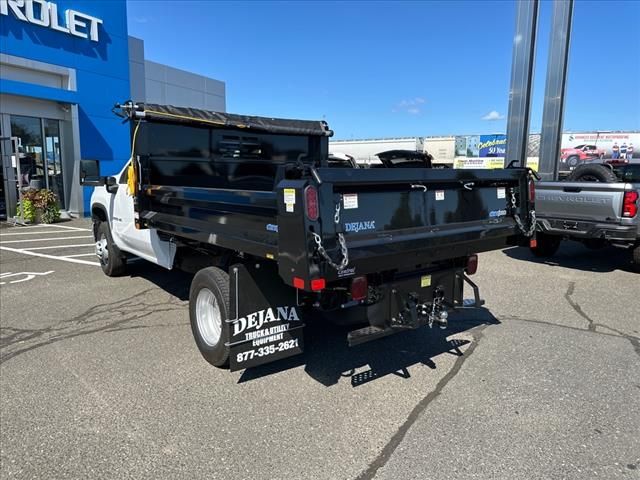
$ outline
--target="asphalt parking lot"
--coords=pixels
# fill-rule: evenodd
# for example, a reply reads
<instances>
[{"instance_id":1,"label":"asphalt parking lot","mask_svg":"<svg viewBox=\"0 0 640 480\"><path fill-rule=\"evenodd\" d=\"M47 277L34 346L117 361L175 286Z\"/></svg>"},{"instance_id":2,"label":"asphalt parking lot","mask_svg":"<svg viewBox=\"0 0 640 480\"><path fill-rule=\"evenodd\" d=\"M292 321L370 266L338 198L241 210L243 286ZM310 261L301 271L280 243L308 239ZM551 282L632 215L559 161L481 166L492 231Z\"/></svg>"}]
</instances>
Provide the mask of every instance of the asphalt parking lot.
<instances>
[{"instance_id":1,"label":"asphalt parking lot","mask_svg":"<svg viewBox=\"0 0 640 480\"><path fill-rule=\"evenodd\" d=\"M487 308L453 315L449 331L421 329L349 349L344 329L315 322L307 328L305 355L234 374L213 368L202 360L191 337L186 306L190 275L166 271L142 261L131 262L127 276L107 279L92 254L90 224L83 219L51 226L23 227L0 226L0 478L226 478L389 479L640 478L640 275L631 273L625 253L612 248L592 252L577 244L565 243L554 261L535 261L524 248L482 254L476 281L480 286Z\"/></svg>"}]
</instances>

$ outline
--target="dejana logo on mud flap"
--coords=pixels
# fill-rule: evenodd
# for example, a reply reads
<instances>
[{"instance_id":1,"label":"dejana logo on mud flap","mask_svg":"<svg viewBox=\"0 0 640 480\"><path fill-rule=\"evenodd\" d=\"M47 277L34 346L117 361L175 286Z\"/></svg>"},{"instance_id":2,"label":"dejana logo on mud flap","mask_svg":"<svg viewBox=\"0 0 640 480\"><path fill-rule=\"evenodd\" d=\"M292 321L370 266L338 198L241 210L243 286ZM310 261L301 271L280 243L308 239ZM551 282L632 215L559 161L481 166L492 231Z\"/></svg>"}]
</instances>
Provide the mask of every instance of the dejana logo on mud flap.
<instances>
[{"instance_id":1,"label":"dejana logo on mud flap","mask_svg":"<svg viewBox=\"0 0 640 480\"><path fill-rule=\"evenodd\" d=\"M300 321L300 319L295 308L286 306L284 307L270 308L251 313L233 322L233 336L243 333L246 330L250 328L260 329L266 324L279 321Z\"/></svg>"},{"instance_id":2,"label":"dejana logo on mud flap","mask_svg":"<svg viewBox=\"0 0 640 480\"><path fill-rule=\"evenodd\" d=\"M376 228L375 223L375 219L370 221L354 222L345 223L345 232L352 232L356 233L360 231L375 230Z\"/></svg>"}]
</instances>

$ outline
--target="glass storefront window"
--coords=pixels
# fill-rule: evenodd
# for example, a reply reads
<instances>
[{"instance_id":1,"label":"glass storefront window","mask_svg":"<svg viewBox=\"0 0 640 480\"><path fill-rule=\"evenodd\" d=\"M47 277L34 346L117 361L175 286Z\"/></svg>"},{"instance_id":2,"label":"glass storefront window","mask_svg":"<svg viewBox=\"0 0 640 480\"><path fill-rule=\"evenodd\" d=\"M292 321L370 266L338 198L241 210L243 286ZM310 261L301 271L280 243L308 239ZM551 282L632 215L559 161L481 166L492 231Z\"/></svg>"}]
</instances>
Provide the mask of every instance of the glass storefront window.
<instances>
[{"instance_id":1,"label":"glass storefront window","mask_svg":"<svg viewBox=\"0 0 640 480\"><path fill-rule=\"evenodd\" d=\"M47 172L49 189L53 191L57 196L59 200L61 208L65 209L64 198L63 179L61 158L59 124L59 120L44 119L45 153L47 164Z\"/></svg>"},{"instance_id":2,"label":"glass storefront window","mask_svg":"<svg viewBox=\"0 0 640 480\"><path fill-rule=\"evenodd\" d=\"M12 159L13 167L17 169L19 164L19 172L18 183L20 187L46 188L46 176L43 157L43 144L41 120L37 118L11 115L11 135L15 140L15 153Z\"/></svg>"},{"instance_id":3,"label":"glass storefront window","mask_svg":"<svg viewBox=\"0 0 640 480\"><path fill-rule=\"evenodd\" d=\"M23 188L47 188L51 190L57 195L61 208L65 209L64 186L63 179L60 132L60 121L54 120L14 115L10 115L11 133L14 153L11 160L16 175L18 187Z\"/></svg>"}]
</instances>

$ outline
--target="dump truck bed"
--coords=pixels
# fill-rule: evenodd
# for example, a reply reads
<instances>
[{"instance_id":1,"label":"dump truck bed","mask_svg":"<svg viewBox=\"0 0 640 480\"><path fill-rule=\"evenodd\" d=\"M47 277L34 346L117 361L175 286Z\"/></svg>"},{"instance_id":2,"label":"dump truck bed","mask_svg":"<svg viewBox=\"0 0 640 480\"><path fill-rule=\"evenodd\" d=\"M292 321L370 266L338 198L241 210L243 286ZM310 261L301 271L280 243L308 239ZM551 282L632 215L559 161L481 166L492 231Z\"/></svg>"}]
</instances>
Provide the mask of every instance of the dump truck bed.
<instances>
[{"instance_id":1,"label":"dump truck bed","mask_svg":"<svg viewBox=\"0 0 640 480\"><path fill-rule=\"evenodd\" d=\"M340 278L347 272L363 274L385 270L409 268L514 244L520 232L512 214L511 199L514 194L518 203L527 187L527 171L519 169L498 170L354 169L320 168L306 178L280 181L275 192L239 191L220 189L151 185L145 186L142 217L150 227L185 240L191 240L278 261L284 281L291 284L294 277L310 279L318 272L328 280ZM330 263L318 255L318 244L312 232L316 233L329 256L337 263L342 259L337 234L343 235L350 262L341 269L331 268ZM308 219L304 195L307 188L317 189L318 219Z\"/></svg>"},{"instance_id":2,"label":"dump truck bed","mask_svg":"<svg viewBox=\"0 0 640 480\"><path fill-rule=\"evenodd\" d=\"M529 173L527 169L463 170L397 167L369 169L329 168L328 138L332 133L324 122L261 118L157 105L130 105L123 109L132 122L138 181L136 209L142 228L153 228L179 243L197 242L200 248L208 246L274 260L285 283L300 285L320 276L328 282L350 275L408 269L521 242L532 207L529 201Z\"/></svg>"}]
</instances>

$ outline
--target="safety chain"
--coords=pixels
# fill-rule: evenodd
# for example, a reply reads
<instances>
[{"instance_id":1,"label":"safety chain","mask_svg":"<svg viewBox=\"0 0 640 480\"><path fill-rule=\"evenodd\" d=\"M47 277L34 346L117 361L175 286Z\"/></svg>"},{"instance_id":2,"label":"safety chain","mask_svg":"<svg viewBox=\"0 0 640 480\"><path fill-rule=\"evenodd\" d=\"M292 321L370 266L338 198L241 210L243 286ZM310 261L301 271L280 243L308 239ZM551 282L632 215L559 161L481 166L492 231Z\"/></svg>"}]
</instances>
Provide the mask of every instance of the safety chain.
<instances>
[{"instance_id":1,"label":"safety chain","mask_svg":"<svg viewBox=\"0 0 640 480\"><path fill-rule=\"evenodd\" d=\"M529 212L530 220L529 226L527 229L524 225L520 217L516 212L517 207L515 191L512 187L510 190L511 196L511 206L513 210L513 216L516 223L519 228L523 234L527 237L533 236L536 230L537 221L536 217L536 213L534 209Z\"/></svg>"},{"instance_id":2,"label":"safety chain","mask_svg":"<svg viewBox=\"0 0 640 480\"><path fill-rule=\"evenodd\" d=\"M328 254L322 243L322 239L320 235L315 232L311 232L314 238L314 240L317 246L317 250L321 257L325 259L330 266L337 270L342 270L347 267L348 263L349 263L348 252L345 239L343 233L338 233L337 237L340 248L342 259L339 264L334 262ZM335 225L339 225L340 219L340 212L341 206L339 201L335 208L334 221Z\"/></svg>"}]
</instances>

